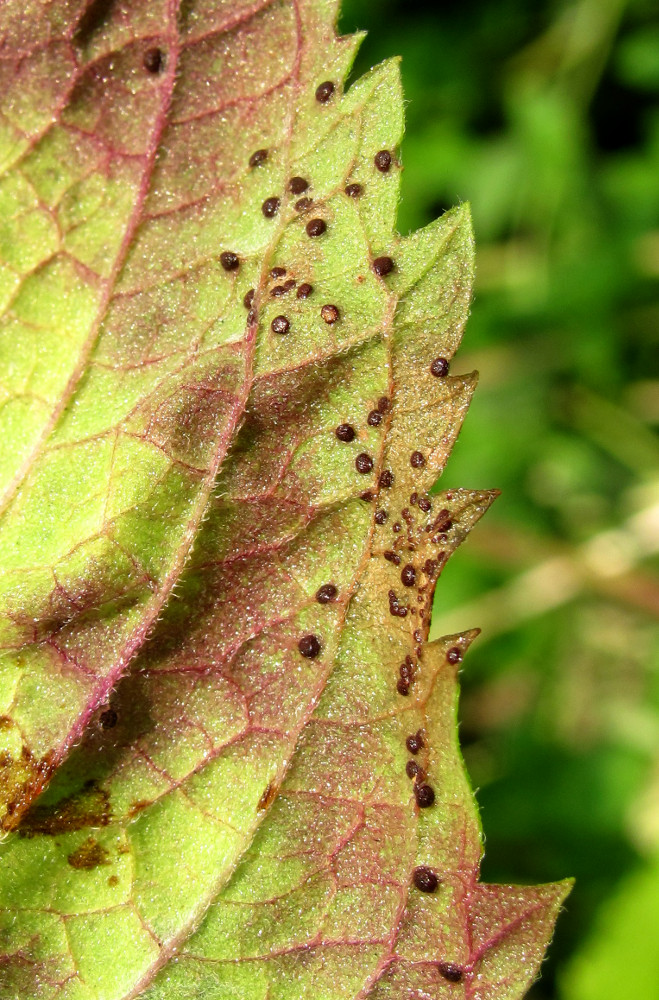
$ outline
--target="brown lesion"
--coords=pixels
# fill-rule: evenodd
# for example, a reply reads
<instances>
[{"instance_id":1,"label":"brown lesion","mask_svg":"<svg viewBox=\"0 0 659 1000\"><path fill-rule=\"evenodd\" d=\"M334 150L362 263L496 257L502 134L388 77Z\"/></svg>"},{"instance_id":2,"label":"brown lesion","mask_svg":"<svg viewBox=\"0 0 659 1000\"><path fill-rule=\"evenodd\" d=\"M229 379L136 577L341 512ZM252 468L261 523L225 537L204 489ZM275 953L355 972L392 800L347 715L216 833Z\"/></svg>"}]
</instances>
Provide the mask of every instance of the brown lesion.
<instances>
[{"instance_id":1,"label":"brown lesion","mask_svg":"<svg viewBox=\"0 0 659 1000\"><path fill-rule=\"evenodd\" d=\"M106 865L110 863L108 850L91 836L84 840L75 851L68 855L68 864L75 869L80 870L88 870L93 869L101 865Z\"/></svg>"},{"instance_id":2,"label":"brown lesion","mask_svg":"<svg viewBox=\"0 0 659 1000\"><path fill-rule=\"evenodd\" d=\"M6 752L0 753L0 829L8 831L14 829L20 821L29 803L43 790L52 771L52 762L50 754L38 759L25 744L17 757ZM4 716L0 722L12 724Z\"/></svg>"},{"instance_id":3,"label":"brown lesion","mask_svg":"<svg viewBox=\"0 0 659 1000\"><path fill-rule=\"evenodd\" d=\"M36 834L56 835L90 827L106 827L110 820L110 807L108 794L92 780L84 785L80 791L53 804L37 804L28 809L21 821L19 832L21 836L30 836Z\"/></svg>"},{"instance_id":4,"label":"brown lesion","mask_svg":"<svg viewBox=\"0 0 659 1000\"><path fill-rule=\"evenodd\" d=\"M267 810L273 803L277 795L279 790L278 786L274 782L270 782L263 793L257 805L257 811L261 812Z\"/></svg>"}]
</instances>

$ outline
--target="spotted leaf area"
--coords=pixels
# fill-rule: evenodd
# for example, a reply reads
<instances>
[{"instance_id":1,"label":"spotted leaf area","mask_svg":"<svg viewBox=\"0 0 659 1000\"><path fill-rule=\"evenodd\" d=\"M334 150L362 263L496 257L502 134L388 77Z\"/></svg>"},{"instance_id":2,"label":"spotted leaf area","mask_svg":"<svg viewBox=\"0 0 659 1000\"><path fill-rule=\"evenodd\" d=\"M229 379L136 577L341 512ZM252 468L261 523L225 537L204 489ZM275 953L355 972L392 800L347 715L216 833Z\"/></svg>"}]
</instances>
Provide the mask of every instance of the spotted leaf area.
<instances>
[{"instance_id":1,"label":"spotted leaf area","mask_svg":"<svg viewBox=\"0 0 659 1000\"><path fill-rule=\"evenodd\" d=\"M115 255L91 316L47 409L38 410L9 460L6 513L7 588L3 786L8 833L0 847L0 995L11 1000L188 1000L342 998L520 998L536 973L567 885L526 889L479 886L480 831L456 744L456 673L474 632L427 644L432 594L445 562L495 497L489 491L433 491L466 413L476 377L449 373L469 306L474 251L468 211L460 208L405 240L395 234L403 103L396 63L385 63L343 90L359 39L335 37L333 1L229 2L70 4L0 9L0 57L12 59L1 119L7 177L34 188L37 207L60 223L61 204L80 219L77 244L58 245L17 279L2 321L16 326L18 289L52 263L91 279L91 255ZM16 344L64 344L70 321L58 319L68 279L28 295L43 311L31 337L17 333L7 369L14 378ZM116 146L132 137L150 151L125 154L139 181L115 184L130 205L121 232L109 195L87 201L76 185L105 189ZM87 141L105 155L63 177ZM13 393L29 410L36 362ZM34 178L58 187L48 203ZM19 70L41 96L30 104ZM24 163L50 151L31 176ZM69 125L69 107L87 100ZM97 458L110 440L112 460ZM155 470L143 456L165 457Z\"/></svg>"}]
</instances>

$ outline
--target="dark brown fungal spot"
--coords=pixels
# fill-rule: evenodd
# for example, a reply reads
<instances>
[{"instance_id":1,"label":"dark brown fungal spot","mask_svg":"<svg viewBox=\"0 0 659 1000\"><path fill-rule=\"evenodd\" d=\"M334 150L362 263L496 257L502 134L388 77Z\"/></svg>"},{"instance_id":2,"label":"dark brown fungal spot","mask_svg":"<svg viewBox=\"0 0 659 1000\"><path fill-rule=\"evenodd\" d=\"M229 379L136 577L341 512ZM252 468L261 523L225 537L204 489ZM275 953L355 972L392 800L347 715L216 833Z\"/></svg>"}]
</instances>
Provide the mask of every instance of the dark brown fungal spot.
<instances>
[{"instance_id":1,"label":"dark brown fungal spot","mask_svg":"<svg viewBox=\"0 0 659 1000\"><path fill-rule=\"evenodd\" d=\"M146 51L143 58L143 66L149 73L156 74L160 73L164 69L165 63L165 59L163 51L159 48L155 47L156 48L151 48Z\"/></svg>"},{"instance_id":2,"label":"dark brown fungal spot","mask_svg":"<svg viewBox=\"0 0 659 1000\"><path fill-rule=\"evenodd\" d=\"M332 582L321 586L316 593L316 601L321 604L325 604L335 599L338 593L337 587Z\"/></svg>"},{"instance_id":3,"label":"dark brown fungal spot","mask_svg":"<svg viewBox=\"0 0 659 1000\"><path fill-rule=\"evenodd\" d=\"M373 492L367 490L360 494L360 500L367 502L371 502L376 498Z\"/></svg>"},{"instance_id":4,"label":"dark brown fungal spot","mask_svg":"<svg viewBox=\"0 0 659 1000\"><path fill-rule=\"evenodd\" d=\"M306 226L306 231L309 237L315 238L321 236L326 230L326 224L324 220L319 218L316 218L309 221Z\"/></svg>"},{"instance_id":5,"label":"dark brown fungal spot","mask_svg":"<svg viewBox=\"0 0 659 1000\"><path fill-rule=\"evenodd\" d=\"M68 864L75 869L80 870L89 870L108 863L109 855L108 851L92 837L89 837L73 852L67 856Z\"/></svg>"},{"instance_id":6,"label":"dark brown fungal spot","mask_svg":"<svg viewBox=\"0 0 659 1000\"><path fill-rule=\"evenodd\" d=\"M373 410L369 412L367 419L367 423L371 426L378 426L382 421L382 414L377 410Z\"/></svg>"},{"instance_id":7,"label":"dark brown fungal spot","mask_svg":"<svg viewBox=\"0 0 659 1000\"><path fill-rule=\"evenodd\" d=\"M318 656L321 650L321 643L317 636L313 634L302 636L298 643L298 648L301 654L306 658L314 658Z\"/></svg>"},{"instance_id":8,"label":"dark brown fungal spot","mask_svg":"<svg viewBox=\"0 0 659 1000\"><path fill-rule=\"evenodd\" d=\"M415 755L424 747L424 742L420 732L409 736L406 741L406 746L409 752Z\"/></svg>"},{"instance_id":9,"label":"dark brown fungal spot","mask_svg":"<svg viewBox=\"0 0 659 1000\"><path fill-rule=\"evenodd\" d=\"M280 297L287 294L289 292L295 287L296 283L294 279L290 279L283 284L279 284L274 286L271 291L271 295L274 297Z\"/></svg>"},{"instance_id":10,"label":"dark brown fungal spot","mask_svg":"<svg viewBox=\"0 0 659 1000\"><path fill-rule=\"evenodd\" d=\"M413 635L415 643L421 643L423 639L422 633L418 630L415 630Z\"/></svg>"},{"instance_id":11,"label":"dark brown fungal spot","mask_svg":"<svg viewBox=\"0 0 659 1000\"><path fill-rule=\"evenodd\" d=\"M414 668L406 662L399 667L399 674L401 678L408 681L412 679L414 672Z\"/></svg>"},{"instance_id":12,"label":"dark brown fungal spot","mask_svg":"<svg viewBox=\"0 0 659 1000\"><path fill-rule=\"evenodd\" d=\"M374 163L378 170L383 173L387 173L391 167L392 161L392 157L390 152L386 150L382 150L375 154Z\"/></svg>"},{"instance_id":13,"label":"dark brown fungal spot","mask_svg":"<svg viewBox=\"0 0 659 1000\"><path fill-rule=\"evenodd\" d=\"M274 266L270 271L270 277L274 279L278 279L284 277L287 272L286 268L279 266Z\"/></svg>"},{"instance_id":14,"label":"dark brown fungal spot","mask_svg":"<svg viewBox=\"0 0 659 1000\"><path fill-rule=\"evenodd\" d=\"M418 505L421 510L427 513L432 509L432 505L430 501L426 498L420 498L418 501Z\"/></svg>"},{"instance_id":15,"label":"dark brown fungal spot","mask_svg":"<svg viewBox=\"0 0 659 1000\"><path fill-rule=\"evenodd\" d=\"M257 811L263 811L269 807L276 797L278 789L276 783L270 782L264 791L257 805Z\"/></svg>"},{"instance_id":16,"label":"dark brown fungal spot","mask_svg":"<svg viewBox=\"0 0 659 1000\"><path fill-rule=\"evenodd\" d=\"M396 686L399 694L403 696L409 696L409 683L403 679L399 679Z\"/></svg>"},{"instance_id":17,"label":"dark brown fungal spot","mask_svg":"<svg viewBox=\"0 0 659 1000\"><path fill-rule=\"evenodd\" d=\"M102 728L106 730L113 728L116 726L118 719L118 714L116 710L112 708L108 708L102 712L99 718L99 722Z\"/></svg>"},{"instance_id":18,"label":"dark brown fungal spot","mask_svg":"<svg viewBox=\"0 0 659 1000\"><path fill-rule=\"evenodd\" d=\"M434 576L438 565L436 561L428 558L424 564L423 571L430 577Z\"/></svg>"},{"instance_id":19,"label":"dark brown fungal spot","mask_svg":"<svg viewBox=\"0 0 659 1000\"><path fill-rule=\"evenodd\" d=\"M388 595L389 599L389 611L392 616L401 617L406 617L408 613L408 608L400 603L394 590L390 590Z\"/></svg>"},{"instance_id":20,"label":"dark brown fungal spot","mask_svg":"<svg viewBox=\"0 0 659 1000\"><path fill-rule=\"evenodd\" d=\"M388 517L388 512L382 509L378 509L375 513L374 518L377 525L383 525L386 521Z\"/></svg>"},{"instance_id":21,"label":"dark brown fungal spot","mask_svg":"<svg viewBox=\"0 0 659 1000\"><path fill-rule=\"evenodd\" d=\"M446 658L448 662L452 664L456 664L462 661L463 657L462 651L459 647L455 646L449 649L446 654Z\"/></svg>"},{"instance_id":22,"label":"dark brown fungal spot","mask_svg":"<svg viewBox=\"0 0 659 1000\"><path fill-rule=\"evenodd\" d=\"M341 423L335 430L335 435L340 441L348 443L352 441L355 437L355 430L349 423Z\"/></svg>"},{"instance_id":23,"label":"dark brown fungal spot","mask_svg":"<svg viewBox=\"0 0 659 1000\"><path fill-rule=\"evenodd\" d=\"M259 149L252 153L249 159L249 166L253 168L259 166L267 160L268 156L268 149Z\"/></svg>"},{"instance_id":24,"label":"dark brown fungal spot","mask_svg":"<svg viewBox=\"0 0 659 1000\"><path fill-rule=\"evenodd\" d=\"M410 457L410 463L413 468L420 468L424 466L426 461L424 455L418 451L414 451Z\"/></svg>"},{"instance_id":25,"label":"dark brown fungal spot","mask_svg":"<svg viewBox=\"0 0 659 1000\"><path fill-rule=\"evenodd\" d=\"M280 315L272 319L271 328L273 332L280 335L284 335L288 333L290 328L290 323L287 317Z\"/></svg>"},{"instance_id":26,"label":"dark brown fungal spot","mask_svg":"<svg viewBox=\"0 0 659 1000\"><path fill-rule=\"evenodd\" d=\"M435 793L431 786L427 784L420 784L415 785L414 792L417 804L421 808L427 808L433 805L435 798Z\"/></svg>"},{"instance_id":27,"label":"dark brown fungal spot","mask_svg":"<svg viewBox=\"0 0 659 1000\"><path fill-rule=\"evenodd\" d=\"M358 472L362 474L367 474L372 471L374 463L372 457L366 453L360 453L355 460L355 466Z\"/></svg>"},{"instance_id":28,"label":"dark brown fungal spot","mask_svg":"<svg viewBox=\"0 0 659 1000\"><path fill-rule=\"evenodd\" d=\"M243 299L243 304L246 309L250 310L252 305L255 293L255 289L249 289L246 293Z\"/></svg>"},{"instance_id":29,"label":"dark brown fungal spot","mask_svg":"<svg viewBox=\"0 0 659 1000\"><path fill-rule=\"evenodd\" d=\"M267 218L273 218L278 212L280 205L280 199L275 196L270 196L262 203L262 213Z\"/></svg>"},{"instance_id":30,"label":"dark brown fungal spot","mask_svg":"<svg viewBox=\"0 0 659 1000\"><path fill-rule=\"evenodd\" d=\"M344 189L345 194L349 197L354 198L360 197L363 192L363 188L361 184L353 182L348 184Z\"/></svg>"},{"instance_id":31,"label":"dark brown fungal spot","mask_svg":"<svg viewBox=\"0 0 659 1000\"><path fill-rule=\"evenodd\" d=\"M386 560L398 565L400 564L400 556L392 550L387 550L383 552L383 556Z\"/></svg>"},{"instance_id":32,"label":"dark brown fungal spot","mask_svg":"<svg viewBox=\"0 0 659 1000\"><path fill-rule=\"evenodd\" d=\"M419 866L414 869L413 881L416 888L420 891L426 893L432 893L436 891L439 883L439 879L433 870L426 866Z\"/></svg>"},{"instance_id":33,"label":"dark brown fungal spot","mask_svg":"<svg viewBox=\"0 0 659 1000\"><path fill-rule=\"evenodd\" d=\"M415 491L410 495L410 499L409 501L412 506L413 506L417 505L418 501L418 495Z\"/></svg>"},{"instance_id":34,"label":"dark brown fungal spot","mask_svg":"<svg viewBox=\"0 0 659 1000\"><path fill-rule=\"evenodd\" d=\"M375 259L372 264L372 268L376 275L380 277L385 277L393 271L395 265L391 257L386 256L382 256Z\"/></svg>"},{"instance_id":35,"label":"dark brown fungal spot","mask_svg":"<svg viewBox=\"0 0 659 1000\"><path fill-rule=\"evenodd\" d=\"M307 197L303 197L296 202L294 208L295 206L296 211L301 212L308 210L313 204L312 198Z\"/></svg>"},{"instance_id":36,"label":"dark brown fungal spot","mask_svg":"<svg viewBox=\"0 0 659 1000\"><path fill-rule=\"evenodd\" d=\"M315 93L316 102L317 101L322 104L327 103L332 97L336 88L332 81L325 81L318 86Z\"/></svg>"},{"instance_id":37,"label":"dark brown fungal spot","mask_svg":"<svg viewBox=\"0 0 659 1000\"><path fill-rule=\"evenodd\" d=\"M254 324L257 320L257 314L256 310L252 308L248 313L247 320L249 324Z\"/></svg>"},{"instance_id":38,"label":"dark brown fungal spot","mask_svg":"<svg viewBox=\"0 0 659 1000\"><path fill-rule=\"evenodd\" d=\"M401 510L401 515L403 519L408 525L412 523L413 519L409 508L406 507Z\"/></svg>"},{"instance_id":39,"label":"dark brown fungal spot","mask_svg":"<svg viewBox=\"0 0 659 1000\"><path fill-rule=\"evenodd\" d=\"M117 875L110 875L107 881L108 886L112 887L116 887L119 883L119 879Z\"/></svg>"},{"instance_id":40,"label":"dark brown fungal spot","mask_svg":"<svg viewBox=\"0 0 659 1000\"><path fill-rule=\"evenodd\" d=\"M412 779L415 777L419 770L419 766L416 762L412 760L408 760L406 764L406 773L409 778Z\"/></svg>"},{"instance_id":41,"label":"dark brown fungal spot","mask_svg":"<svg viewBox=\"0 0 659 1000\"><path fill-rule=\"evenodd\" d=\"M223 269L229 272L235 270L239 267L240 260L237 254L231 251L226 251L220 254L220 262Z\"/></svg>"},{"instance_id":42,"label":"dark brown fungal spot","mask_svg":"<svg viewBox=\"0 0 659 1000\"><path fill-rule=\"evenodd\" d=\"M391 404L390 400L387 396L383 396L378 399L377 408L380 413L384 413L388 411Z\"/></svg>"},{"instance_id":43,"label":"dark brown fungal spot","mask_svg":"<svg viewBox=\"0 0 659 1000\"><path fill-rule=\"evenodd\" d=\"M449 372L449 363L447 359L443 357L439 357L434 359L430 366L431 374L436 377L446 377Z\"/></svg>"},{"instance_id":44,"label":"dark brown fungal spot","mask_svg":"<svg viewBox=\"0 0 659 1000\"><path fill-rule=\"evenodd\" d=\"M389 488L393 485L394 481L394 473L390 470L383 470L379 478L379 483L380 487L385 488Z\"/></svg>"},{"instance_id":45,"label":"dark brown fungal spot","mask_svg":"<svg viewBox=\"0 0 659 1000\"><path fill-rule=\"evenodd\" d=\"M302 283L299 287L297 291L297 299L305 299L309 297L313 291L313 286L308 283Z\"/></svg>"},{"instance_id":46,"label":"dark brown fungal spot","mask_svg":"<svg viewBox=\"0 0 659 1000\"><path fill-rule=\"evenodd\" d=\"M446 531L452 526L452 522L450 518L450 512L446 509L441 509L437 515L433 523L428 530L436 530L442 532Z\"/></svg>"},{"instance_id":47,"label":"dark brown fungal spot","mask_svg":"<svg viewBox=\"0 0 659 1000\"><path fill-rule=\"evenodd\" d=\"M399 522L395 522L392 527L392 531L396 533L398 533L402 530L402 526Z\"/></svg>"},{"instance_id":48,"label":"dark brown fungal spot","mask_svg":"<svg viewBox=\"0 0 659 1000\"><path fill-rule=\"evenodd\" d=\"M301 194L308 189L309 183L306 179L299 176L295 176L290 179L288 186L289 190L292 194L298 195Z\"/></svg>"},{"instance_id":49,"label":"dark brown fungal spot","mask_svg":"<svg viewBox=\"0 0 659 1000\"><path fill-rule=\"evenodd\" d=\"M447 980L456 983L461 982L463 975L463 970L458 966L452 963L440 962L438 965L438 970L441 976Z\"/></svg>"},{"instance_id":50,"label":"dark brown fungal spot","mask_svg":"<svg viewBox=\"0 0 659 1000\"><path fill-rule=\"evenodd\" d=\"M411 564L407 564L401 572L401 581L405 587L413 587L416 581L416 572L415 567Z\"/></svg>"},{"instance_id":51,"label":"dark brown fungal spot","mask_svg":"<svg viewBox=\"0 0 659 1000\"><path fill-rule=\"evenodd\" d=\"M326 324L331 325L337 322L339 318L339 310L334 304L324 304L321 309L321 316Z\"/></svg>"}]
</instances>

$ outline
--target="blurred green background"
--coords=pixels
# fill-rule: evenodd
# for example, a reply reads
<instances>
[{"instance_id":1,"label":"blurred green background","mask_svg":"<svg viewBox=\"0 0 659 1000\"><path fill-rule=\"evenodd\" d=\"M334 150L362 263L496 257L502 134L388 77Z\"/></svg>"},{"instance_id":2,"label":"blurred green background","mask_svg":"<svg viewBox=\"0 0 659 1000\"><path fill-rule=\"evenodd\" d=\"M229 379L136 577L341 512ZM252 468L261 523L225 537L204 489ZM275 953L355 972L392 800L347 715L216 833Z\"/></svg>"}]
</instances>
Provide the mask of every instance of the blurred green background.
<instances>
[{"instance_id":1,"label":"blurred green background","mask_svg":"<svg viewBox=\"0 0 659 1000\"><path fill-rule=\"evenodd\" d=\"M444 573L437 594L433 633L480 625L484 632L470 653L463 676L461 739L487 832L483 876L490 881L546 881L573 875L577 879L539 982L530 990L533 1000L655 1000L659 993L659 641L655 625L659 608L659 446L655 433L659 409L659 4L644 0L445 0L426 5L408 0L344 0L341 30L368 29L355 72L400 53L407 108L400 232L422 226L455 202L471 201L478 244L476 289L472 315L454 370L480 369L481 384L443 482L447 485L502 488L503 495Z\"/></svg>"}]
</instances>

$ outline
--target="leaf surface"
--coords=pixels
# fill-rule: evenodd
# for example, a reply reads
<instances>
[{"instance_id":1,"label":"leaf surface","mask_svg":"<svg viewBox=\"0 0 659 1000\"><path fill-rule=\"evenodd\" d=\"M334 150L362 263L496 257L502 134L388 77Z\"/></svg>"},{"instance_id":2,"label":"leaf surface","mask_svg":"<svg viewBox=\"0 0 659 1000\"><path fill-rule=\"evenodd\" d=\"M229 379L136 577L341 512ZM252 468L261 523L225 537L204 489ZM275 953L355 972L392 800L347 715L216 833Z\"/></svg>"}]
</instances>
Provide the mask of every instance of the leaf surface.
<instances>
[{"instance_id":1,"label":"leaf surface","mask_svg":"<svg viewBox=\"0 0 659 1000\"><path fill-rule=\"evenodd\" d=\"M35 578L61 577L67 559L76 603L55 615L52 595L22 588L33 633L10 638L26 622L9 613L6 672L19 671L4 727L28 742L47 733L35 779L25 750L7 752L5 788L25 804L82 729L84 738L0 849L0 982L3 997L78 1000L348 997L521 996L539 963L564 886L525 890L477 886L480 843L474 808L455 747L455 668L473 634L426 644L433 587L445 561L493 499L493 493L458 490L428 495L459 431L476 380L433 374L432 361L454 354L468 310L474 254L468 212L461 208L406 240L394 235L403 106L396 63L385 63L341 93L357 41L334 36L335 4L316 0L240 4L196 1L181 11L150 5L35 8L32 16L48 53L62 36L93 65L105 59L103 99L116 72L120 120L142 137L154 117L161 128L100 312L65 384L37 429L4 517L8 534L45 500L51 450L60 453L68 480L47 494L66 551L54 561L52 537L28 533L17 577L25 577L33 546L51 545ZM126 117L123 96L158 48L158 79L172 78L161 108ZM66 520L73 483L101 497L104 512L116 492L126 505L98 523ZM127 461L95 468L86 447L120 453L126 438L167 458L157 474L130 449ZM114 120L90 84L84 134ZM148 584L106 557L109 545L150 570ZM434 866L439 891L420 895L412 880L418 864ZM416 779L406 773L406 738L423 733ZM67 116L59 109L39 124L36 151ZM24 30L13 6L7 5L5 32ZM240 264L226 272L217 255L230 247ZM24 173L22 148L16 152L7 176ZM130 69L121 60L135 47L142 62ZM459 963L461 987L441 974Z\"/></svg>"}]
</instances>

